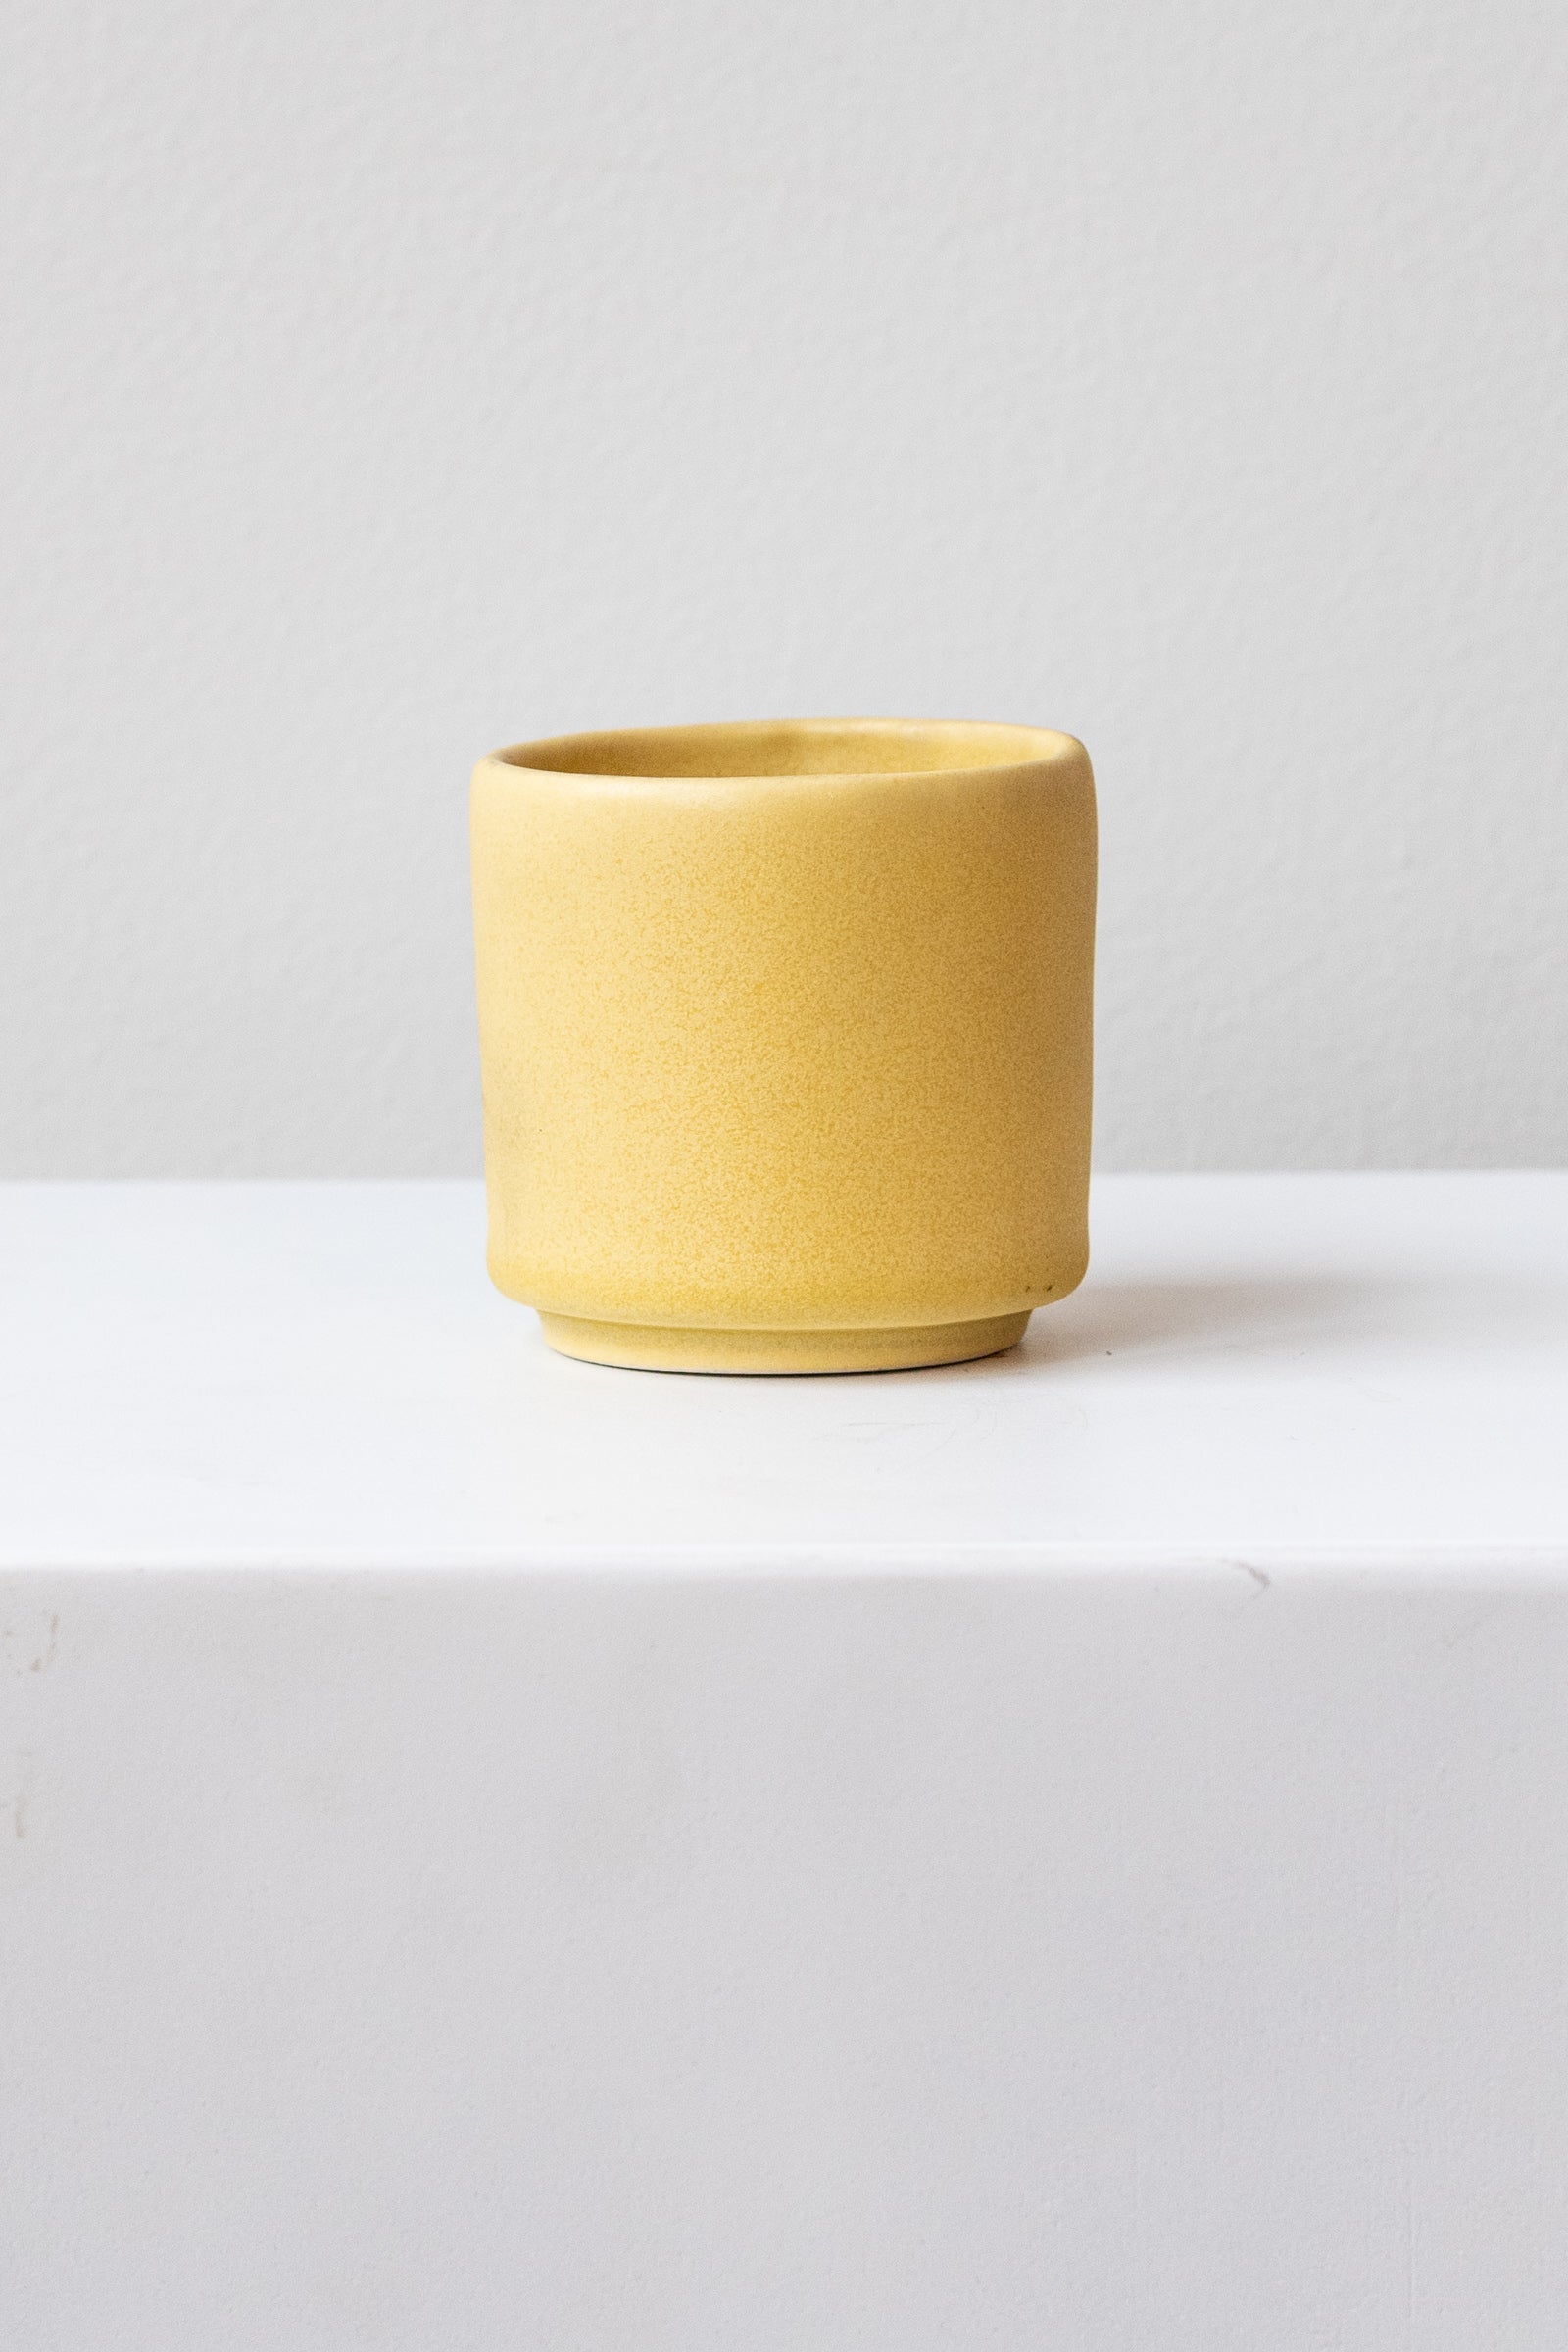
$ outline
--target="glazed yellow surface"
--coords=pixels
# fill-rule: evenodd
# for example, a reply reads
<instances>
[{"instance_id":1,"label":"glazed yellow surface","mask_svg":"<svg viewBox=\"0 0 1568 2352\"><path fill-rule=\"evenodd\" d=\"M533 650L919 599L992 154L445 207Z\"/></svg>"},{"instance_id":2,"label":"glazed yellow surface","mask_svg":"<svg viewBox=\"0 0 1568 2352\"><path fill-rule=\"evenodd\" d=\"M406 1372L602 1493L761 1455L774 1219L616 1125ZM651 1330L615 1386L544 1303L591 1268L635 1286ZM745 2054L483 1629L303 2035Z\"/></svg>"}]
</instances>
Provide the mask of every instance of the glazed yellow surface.
<instances>
[{"instance_id":1,"label":"glazed yellow surface","mask_svg":"<svg viewBox=\"0 0 1568 2352\"><path fill-rule=\"evenodd\" d=\"M473 874L492 1276L502 1290L536 1306L565 1352L692 1369L818 1370L953 1359L934 1328L1013 1321L1078 1284L1087 1260L1096 843L1093 776L1082 745L1047 730L883 721L806 721L571 737L517 747L480 761L472 783Z\"/></svg>"}]
</instances>

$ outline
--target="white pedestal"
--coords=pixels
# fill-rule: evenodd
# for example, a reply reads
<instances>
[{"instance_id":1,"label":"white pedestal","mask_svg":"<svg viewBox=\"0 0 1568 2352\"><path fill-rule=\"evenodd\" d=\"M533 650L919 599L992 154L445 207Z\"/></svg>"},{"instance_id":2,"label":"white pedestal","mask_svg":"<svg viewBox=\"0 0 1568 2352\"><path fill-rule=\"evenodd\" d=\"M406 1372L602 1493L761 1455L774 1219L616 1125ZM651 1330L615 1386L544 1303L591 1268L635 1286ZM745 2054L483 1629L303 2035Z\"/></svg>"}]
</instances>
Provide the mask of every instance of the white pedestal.
<instances>
[{"instance_id":1,"label":"white pedestal","mask_svg":"<svg viewBox=\"0 0 1568 2352\"><path fill-rule=\"evenodd\" d=\"M947 1371L785 1383L620 1373L560 1359L484 1282L475 1187L10 1187L0 1202L0 2334L24 2352L1559 2352L1568 2314L1568 1177L1111 1179L1099 1187L1091 1282L1010 1356Z\"/></svg>"}]
</instances>

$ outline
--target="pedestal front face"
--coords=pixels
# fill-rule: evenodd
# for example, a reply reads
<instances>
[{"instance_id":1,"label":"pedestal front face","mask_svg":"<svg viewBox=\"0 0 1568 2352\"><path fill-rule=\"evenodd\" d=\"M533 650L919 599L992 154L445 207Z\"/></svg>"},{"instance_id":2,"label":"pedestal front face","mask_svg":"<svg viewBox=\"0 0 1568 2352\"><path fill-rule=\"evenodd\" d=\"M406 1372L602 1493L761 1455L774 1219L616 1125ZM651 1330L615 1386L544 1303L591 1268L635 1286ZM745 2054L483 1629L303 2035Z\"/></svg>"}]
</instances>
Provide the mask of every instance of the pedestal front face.
<instances>
[{"instance_id":1,"label":"pedestal front face","mask_svg":"<svg viewBox=\"0 0 1568 2352\"><path fill-rule=\"evenodd\" d=\"M0 2139L7 2342L19 2352L1560 2352L1568 2287L1568 2060L1560 2008L1568 1804L1568 1612L1561 1591L1271 1586L1224 1569L1142 1578L223 1575L2 1579L19 1777L0 1790L0 1946L5 1962Z\"/></svg>"},{"instance_id":2,"label":"pedestal front face","mask_svg":"<svg viewBox=\"0 0 1568 2352\"><path fill-rule=\"evenodd\" d=\"M913 773L601 776L484 761L473 781L474 874L492 1273L502 1289L553 1315L597 1324L887 1332L1019 1316L1075 1287L1086 1264L1095 875L1095 799L1087 756L1069 738L1038 736L1032 760Z\"/></svg>"}]
</instances>

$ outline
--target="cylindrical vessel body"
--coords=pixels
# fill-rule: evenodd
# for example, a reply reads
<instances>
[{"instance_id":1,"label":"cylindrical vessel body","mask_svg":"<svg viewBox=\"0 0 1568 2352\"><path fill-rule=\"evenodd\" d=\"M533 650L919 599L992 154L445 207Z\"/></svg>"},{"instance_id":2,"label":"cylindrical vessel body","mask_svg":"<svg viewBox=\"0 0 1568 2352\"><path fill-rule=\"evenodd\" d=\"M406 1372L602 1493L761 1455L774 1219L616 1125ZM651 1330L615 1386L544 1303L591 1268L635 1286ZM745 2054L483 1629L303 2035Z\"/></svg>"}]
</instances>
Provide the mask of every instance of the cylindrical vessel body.
<instances>
[{"instance_id":1,"label":"cylindrical vessel body","mask_svg":"<svg viewBox=\"0 0 1568 2352\"><path fill-rule=\"evenodd\" d=\"M1073 1289L1087 1264L1096 847L1094 786L1087 753L1071 737L1030 728L864 720L672 728L562 738L513 748L480 761L472 783L472 841L491 1272L501 1290L537 1307L554 1346L598 1361L710 1371L854 1370L956 1360L1013 1344L1033 1308Z\"/></svg>"}]
</instances>

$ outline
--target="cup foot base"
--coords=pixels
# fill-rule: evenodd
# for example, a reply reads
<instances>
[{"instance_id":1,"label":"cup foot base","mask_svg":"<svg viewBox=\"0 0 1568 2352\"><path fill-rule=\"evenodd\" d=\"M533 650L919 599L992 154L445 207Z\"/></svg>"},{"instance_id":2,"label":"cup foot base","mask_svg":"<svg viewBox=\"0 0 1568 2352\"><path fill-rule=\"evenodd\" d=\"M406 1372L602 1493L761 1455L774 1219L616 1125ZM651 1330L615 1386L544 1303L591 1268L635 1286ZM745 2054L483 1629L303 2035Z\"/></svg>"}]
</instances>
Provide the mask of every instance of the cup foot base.
<instances>
[{"instance_id":1,"label":"cup foot base","mask_svg":"<svg viewBox=\"0 0 1568 2352\"><path fill-rule=\"evenodd\" d=\"M719 1328L679 1328L615 1323L540 1313L546 1342L558 1352L594 1363L626 1368L710 1374L787 1375L864 1372L915 1368L967 1361L1010 1348L1022 1338L1030 1316L1028 1311L978 1320L886 1329L748 1330Z\"/></svg>"}]
</instances>

